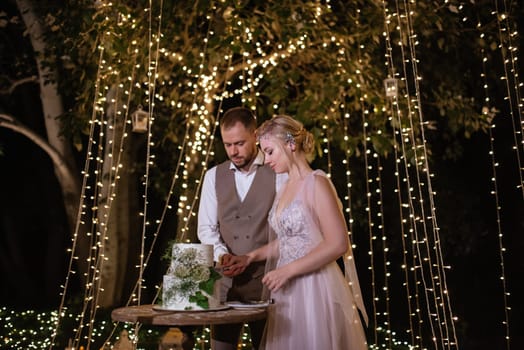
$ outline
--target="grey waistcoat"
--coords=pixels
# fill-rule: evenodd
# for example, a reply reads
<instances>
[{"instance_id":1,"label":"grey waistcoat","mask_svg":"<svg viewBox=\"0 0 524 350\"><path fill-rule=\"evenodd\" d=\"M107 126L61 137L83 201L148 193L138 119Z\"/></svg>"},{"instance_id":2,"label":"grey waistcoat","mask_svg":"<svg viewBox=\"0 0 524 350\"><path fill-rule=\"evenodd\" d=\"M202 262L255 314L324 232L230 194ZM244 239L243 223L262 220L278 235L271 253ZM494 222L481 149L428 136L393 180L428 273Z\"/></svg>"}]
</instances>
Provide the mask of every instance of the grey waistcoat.
<instances>
[{"instance_id":1,"label":"grey waistcoat","mask_svg":"<svg viewBox=\"0 0 524 350\"><path fill-rule=\"evenodd\" d=\"M273 203L275 192L276 174L266 165L258 167L253 181L242 203L237 193L235 184L234 171L230 169L230 160L217 165L216 177L217 213L220 233L230 252L236 255L242 255L267 243L269 226L267 219L267 215Z\"/></svg>"}]
</instances>

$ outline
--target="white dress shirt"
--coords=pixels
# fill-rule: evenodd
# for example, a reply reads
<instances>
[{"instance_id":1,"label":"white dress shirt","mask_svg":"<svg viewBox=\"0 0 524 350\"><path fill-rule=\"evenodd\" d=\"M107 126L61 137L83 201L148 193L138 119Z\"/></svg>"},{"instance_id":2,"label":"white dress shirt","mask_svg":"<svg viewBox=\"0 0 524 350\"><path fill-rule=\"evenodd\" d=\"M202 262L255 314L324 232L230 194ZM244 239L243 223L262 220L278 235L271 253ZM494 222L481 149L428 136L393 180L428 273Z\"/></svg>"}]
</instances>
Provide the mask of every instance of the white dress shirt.
<instances>
[{"instance_id":1,"label":"white dress shirt","mask_svg":"<svg viewBox=\"0 0 524 350\"><path fill-rule=\"evenodd\" d=\"M229 252L221 237L219 228L217 208L216 186L216 166L207 171L204 177L201 194L198 215L198 237L201 243L206 244L212 244L214 247L214 260L219 262L219 256ZM234 171L236 190L239 198L242 202L247 194L255 177L257 168L264 164L264 156L260 149L250 168L247 172L241 172L231 161L230 168ZM276 192L287 179L287 174L277 174L276 179L275 186Z\"/></svg>"}]
</instances>

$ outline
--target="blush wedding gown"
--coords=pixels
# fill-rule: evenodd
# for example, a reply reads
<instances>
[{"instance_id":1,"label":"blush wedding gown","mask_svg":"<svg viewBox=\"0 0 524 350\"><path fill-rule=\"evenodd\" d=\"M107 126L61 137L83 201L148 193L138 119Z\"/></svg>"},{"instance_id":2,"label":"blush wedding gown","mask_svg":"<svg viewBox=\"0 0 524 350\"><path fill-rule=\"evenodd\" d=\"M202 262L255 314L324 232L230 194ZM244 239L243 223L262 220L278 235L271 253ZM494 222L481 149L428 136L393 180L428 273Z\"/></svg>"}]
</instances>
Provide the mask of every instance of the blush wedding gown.
<instances>
[{"instance_id":1,"label":"blush wedding gown","mask_svg":"<svg viewBox=\"0 0 524 350\"><path fill-rule=\"evenodd\" d=\"M275 303L270 306L264 343L265 350L367 350L367 344L359 310L367 324L367 317L360 292L360 288L350 245L344 258L346 277L335 261L312 272L292 279L279 290L270 294ZM306 176L295 197L286 208L279 209L280 213L275 212L278 205L280 193L276 197L268 219L278 241L278 256L277 267L285 265L307 254L323 239L314 209L315 202L313 198L316 176L327 176L322 170L316 170ZM336 192L332 185L335 197Z\"/></svg>"}]
</instances>

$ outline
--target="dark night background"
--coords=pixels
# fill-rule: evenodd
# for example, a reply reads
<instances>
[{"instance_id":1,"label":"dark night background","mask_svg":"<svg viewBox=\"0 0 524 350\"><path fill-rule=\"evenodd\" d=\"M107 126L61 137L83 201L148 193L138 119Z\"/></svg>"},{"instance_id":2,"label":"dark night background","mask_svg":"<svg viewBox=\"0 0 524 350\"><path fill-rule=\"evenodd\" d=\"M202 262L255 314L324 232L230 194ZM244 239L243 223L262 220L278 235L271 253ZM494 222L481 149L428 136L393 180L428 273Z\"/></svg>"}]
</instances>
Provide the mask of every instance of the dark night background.
<instances>
[{"instance_id":1,"label":"dark night background","mask_svg":"<svg viewBox=\"0 0 524 350\"><path fill-rule=\"evenodd\" d=\"M489 136L478 132L469 139L459 140L463 151L459 159L443 159L440 145L448 141L440 139L438 133L430 136L435 158L439 160L432 164L432 171L435 175L432 185L437 194L436 205L445 262L452 268L446 272L453 312L459 319L456 324L460 348L467 350L490 350L505 349L505 335L499 241L492 177ZM59 304L61 287L67 270L68 258L66 250L71 244L59 187L53 171L53 165L44 152L24 136L7 129L0 128L0 290L1 304L17 310L37 309L44 310L55 308ZM516 187L521 181L512 138L511 119L496 119L497 128L493 130L495 150L498 192L501 208L501 228L503 235L505 276L509 295L511 341L512 349L524 349L524 339L524 202L521 189ZM34 116L41 115L39 90L37 84L27 84L17 89L13 94L0 96L0 110L16 110L20 121L45 137L45 130L42 119ZM401 278L394 273L391 279L393 327L395 312L405 313L402 303L395 299L395 290L401 289ZM369 295L366 273L367 266L358 262L366 259L366 251L357 251L357 258L364 293ZM358 246L359 233L364 241L367 232L357 225L355 235ZM393 185L393 179L385 178L385 184ZM163 271L158 271L150 277L159 277ZM83 159L79 156L78 165L83 166ZM393 260L392 271L397 266Z\"/></svg>"}]
</instances>

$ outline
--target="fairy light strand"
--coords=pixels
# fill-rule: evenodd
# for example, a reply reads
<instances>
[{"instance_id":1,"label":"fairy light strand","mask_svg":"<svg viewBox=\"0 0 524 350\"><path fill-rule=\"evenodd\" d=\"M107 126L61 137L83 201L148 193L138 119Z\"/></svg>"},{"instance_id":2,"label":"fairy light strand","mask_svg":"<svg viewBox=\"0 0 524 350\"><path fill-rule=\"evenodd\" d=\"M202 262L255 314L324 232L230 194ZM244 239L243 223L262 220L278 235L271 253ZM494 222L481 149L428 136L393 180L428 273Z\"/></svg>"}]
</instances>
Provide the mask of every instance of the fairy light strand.
<instances>
[{"instance_id":1,"label":"fairy light strand","mask_svg":"<svg viewBox=\"0 0 524 350\"><path fill-rule=\"evenodd\" d=\"M90 317L91 320L95 319L98 308L101 289L101 285L104 280L112 279L111 272L107 276L107 269L103 268L107 260L106 253L116 250L115 240L108 237L108 230L111 214L112 205L116 195L116 190L119 180L120 163L124 148L124 141L128 135L125 131L128 115L126 105L122 106L125 111L125 117L121 118L122 113L121 104L120 92L122 85L118 84L110 88L106 94L106 101L109 107L106 112L108 119L103 122L100 134L104 136L105 144L99 155L100 158L104 157L106 160L101 165L101 169L97 172L97 176L104 179L96 181L100 188L99 200L96 206L97 210L97 215L98 231L100 234L100 249L96 259L96 271L99 271L99 275L93 283L96 293L92 303ZM87 342L90 343L94 332L94 323L90 322L88 330ZM114 70L113 74L119 81L119 73ZM128 95L127 106L129 103L130 95ZM120 142L116 142L118 137Z\"/></svg>"},{"instance_id":2,"label":"fairy light strand","mask_svg":"<svg viewBox=\"0 0 524 350\"><path fill-rule=\"evenodd\" d=\"M373 322L374 328L373 332L374 340L373 344L378 344L379 341L378 336L378 332L379 328L377 315L379 314L378 307L378 303L379 299L377 290L376 273L374 253L374 242L376 238L373 231L373 222L371 206L371 195L370 184L371 180L369 175L370 167L368 163L368 145L369 140L367 134L367 130L366 111L362 111L362 133L363 142L362 140L364 158L365 176L366 204L366 212L368 224L368 242L369 246L368 250L369 260L369 267L371 280L371 284L373 315Z\"/></svg>"},{"instance_id":3,"label":"fairy light strand","mask_svg":"<svg viewBox=\"0 0 524 350\"><path fill-rule=\"evenodd\" d=\"M415 258L413 254L409 254L408 247L406 240L408 236L405 230L407 220L404 215L405 206L403 204L401 180L400 174L401 172L399 165L402 161L399 151L398 135L400 135L400 130L395 129L395 123L390 123L393 125L392 132L395 174L396 184L395 191L397 195L399 206L399 211L400 231L402 246L402 262L401 269L404 274L404 287L406 295L409 327L407 331L411 339L410 342L415 348L422 348L421 322L417 322L417 328L418 332L415 333L415 328L413 324L414 319L418 314L413 312L420 309L418 294L415 289L413 296L411 292L410 273L408 258L409 256L413 261ZM381 1L384 15L384 34L386 47L385 58L385 62L388 72L388 76L396 79L395 66L393 60L393 50L390 35L391 13L390 15L385 2ZM395 116L400 119L400 108L397 100L398 92L388 101L393 117L389 117L390 122ZM416 271L413 269L413 275L416 276ZM416 266L413 262L411 266Z\"/></svg>"},{"instance_id":4,"label":"fairy light strand","mask_svg":"<svg viewBox=\"0 0 524 350\"><path fill-rule=\"evenodd\" d=\"M505 333L505 344L506 350L510 350L511 346L510 337L510 320L509 313L510 309L509 302L510 293L506 283L505 262L504 252L506 251L503 240L504 236L502 225L501 207L498 188L498 175L497 170L498 164L494 144L495 139L492 131L496 126L494 120L497 110L491 106L492 104L489 91L489 85L487 77L487 66L488 58L483 47L481 50L482 70L480 78L481 78L484 94L484 101L485 105L483 108L482 113L488 116L490 122L490 126L488 130L489 142L490 147L489 151L489 155L491 162L492 175L491 180L492 188L491 193L493 196L496 222L497 226L497 234L499 246L499 254L501 274L500 278L503 295L502 296L504 307L504 319L501 323ZM485 34L482 30L482 24L479 19L476 27L479 31L479 37L484 38Z\"/></svg>"},{"instance_id":5,"label":"fairy light strand","mask_svg":"<svg viewBox=\"0 0 524 350\"><path fill-rule=\"evenodd\" d=\"M377 196L378 213L379 229L381 236L382 253L383 275L383 284L384 306L383 316L386 335L386 348L391 349L393 346L393 335L391 327L391 319L390 314L391 310L389 288L389 281L390 273L389 269L390 263L388 255L389 250L384 219L384 208L382 175L381 175L383 168L380 160L380 156L375 152L372 157L377 160L375 166L377 170L376 182L377 186L376 192ZM376 132L381 135L381 129Z\"/></svg>"},{"instance_id":6,"label":"fairy light strand","mask_svg":"<svg viewBox=\"0 0 524 350\"><path fill-rule=\"evenodd\" d=\"M387 242L385 231L382 192L382 183L381 174L382 168L378 154L368 147L371 141L369 130L368 132L369 124L366 119L367 111L363 112L363 146L367 203L366 208L368 220L369 248L371 279L374 311L375 336L374 348L392 348L393 336L390 319L389 274L389 266ZM378 268L378 264L382 264L382 281L379 286ZM384 332L384 334L379 341L379 332ZM381 251L380 259L376 251ZM375 204L371 201L376 197Z\"/></svg>"},{"instance_id":7,"label":"fairy light strand","mask_svg":"<svg viewBox=\"0 0 524 350\"><path fill-rule=\"evenodd\" d=\"M395 108L393 111L398 121L396 124L392 123L394 135L398 133L398 137L400 141L400 154L403 156L396 156L396 163L397 183L400 183L400 178L399 163L403 164L404 176L403 182L406 189L406 197L409 201L405 206L408 211L408 219L405 223L408 227L409 239L414 248L417 241L413 235L416 229L414 219L413 206L411 203L411 189L409 173L409 164L407 158L406 146L404 140L404 134L401 117L402 113L397 99L395 97L393 104ZM419 273L423 277L422 272L417 266L417 261L420 255L414 251L408 255L409 252L404 245L403 253L403 257L405 264L407 260L407 256L411 256L412 264L410 270L412 272L414 283L414 288L415 306L411 309L412 302L409 287L409 279L407 275L408 266L404 265L406 277L405 281L407 301L410 306L410 312L409 316L410 324L410 328L408 331L412 337L412 345L416 346L414 340L418 340L418 347L423 348L422 324L421 305L418 291L419 277ZM402 28L398 11L390 15L387 8L383 2L383 6L386 24L391 23L391 17L397 17L397 23L396 28L399 32L401 38L402 36ZM390 74L394 74L393 53L391 44L386 52L387 60L386 62L389 66ZM402 190L398 189L399 198L400 212L404 206L401 196ZM401 54L402 62L405 62L403 47L399 39L399 46ZM415 318L417 322L417 331L415 334L411 318ZM406 98L406 104L409 112L411 106L409 98ZM435 337L431 322L428 322L434 338ZM390 31L386 26L387 30L385 34L389 39ZM401 221L401 231L403 232L404 221ZM395 133L395 125L399 125L399 130ZM401 79L406 82L405 74ZM401 239L405 242L404 235ZM398 145L394 149L399 150ZM409 89L406 95L409 96ZM406 83L406 91L408 87ZM392 42L388 39L387 42Z\"/></svg>"},{"instance_id":8,"label":"fairy light strand","mask_svg":"<svg viewBox=\"0 0 524 350\"><path fill-rule=\"evenodd\" d=\"M371 150L372 145L370 136L368 130L369 125L367 119L370 112L365 106L365 95L358 98L360 106L362 121L362 141L364 165L366 198L366 211L368 224L369 266L371 281L372 302L373 310L373 331L374 341L371 345L372 349L385 348L392 348L394 334L391 330L389 296L388 284L389 268L387 253L387 246L384 228L382 200L381 177L381 168L378 155ZM365 50L365 45L357 39L357 60L359 67L355 73L361 74L362 61L361 50ZM378 254L375 254L375 250L381 250L383 282L379 287L377 266L379 262ZM358 9L355 16L355 22L357 26L359 25L360 9ZM375 206L372 202L374 198L372 191L374 185L377 198ZM379 222L375 224L374 214ZM360 85L357 85L357 91L360 91ZM371 164L373 159L375 159L375 165ZM380 241L376 240L380 233ZM372 172L377 174L373 177ZM380 129L376 133L380 134Z\"/></svg>"},{"instance_id":9,"label":"fairy light strand","mask_svg":"<svg viewBox=\"0 0 524 350\"><path fill-rule=\"evenodd\" d=\"M81 314L81 319L75 340L75 345L77 345L84 326L83 318L88 308L88 304L91 304L91 310L90 319L93 320L96 315L96 310L98 307L98 297L101 290L100 285L101 281L100 272L102 269L103 262L106 258L104 252L106 241L105 233L109 216L110 206L114 198L114 191L118 177L117 173L120 166L120 157L122 152L119 153L116 167L112 166L114 150L115 145L114 140L108 140L111 133L111 123L101 120L99 121L93 120L89 140L87 161L93 160L91 148L93 144L98 144L97 166L94 172L95 176L91 200L101 203L109 202L103 206L107 212L98 215L97 224L93 220L91 231L96 234L88 234L91 239L91 246L97 248L90 250L90 255L87 261L96 261L88 271L86 275L86 280L90 282L86 286L85 302ZM108 171L100 166L103 157L102 136L107 138L106 152L109 152L108 163L103 165L111 164L111 170ZM104 64L103 55L103 48L101 46L99 70L96 86L101 86L102 78L101 72L106 68ZM114 170L114 175L109 174L110 176L108 188L102 186L103 181L97 179L107 172L111 174ZM94 134L93 130L96 125L100 128L99 138L98 142L94 142ZM93 116L97 112L101 113L103 119L103 107L98 107L96 100L93 110ZM98 92L94 96L101 101L108 101ZM85 177L89 177L89 171L90 165L86 163ZM86 337L89 345L92 332L92 324L89 333ZM120 144L120 150L123 150L123 138L127 136L124 131ZM95 212L98 214L101 208L95 205ZM106 125L108 129L104 136L103 129ZM91 255L97 249L97 256ZM89 277L89 271L93 272L92 277ZM131 95L126 91L129 100ZM100 194L97 190L101 187ZM81 198L87 198L84 194ZM85 188L92 188L86 185ZM98 236L102 237L97 241ZM118 109L116 113L121 113ZM87 192L83 189L82 193ZM108 67L110 71L112 67ZM118 104L117 100L114 104ZM127 113L124 123L127 117Z\"/></svg>"},{"instance_id":10,"label":"fairy light strand","mask_svg":"<svg viewBox=\"0 0 524 350\"><path fill-rule=\"evenodd\" d=\"M410 240L414 247L413 256L415 259L413 267L415 281L415 286L418 290L418 283L422 283L424 287L424 295L426 299L426 307L429 308L429 298L427 294L428 289L423 268L424 263L421 259L420 245L420 241L418 237L417 218L413 201L410 171L410 167L407 150L406 140L409 140L410 135L405 133L411 128L404 128L402 121L402 113L398 113L397 116L400 129L399 137L401 141L401 151L405 176L404 181L406 188L406 197L408 200L410 231ZM406 83L405 85L406 93L406 105L408 117L413 114L409 86L407 78L406 56L404 52L404 48L401 40L399 40L399 48L401 56L402 65L403 79ZM399 8L398 1L396 7L397 28L401 39L404 35L404 32L401 20L402 18ZM429 326L432 334L432 339L437 339L431 317L432 312L428 308L427 313L430 318ZM418 315L419 326L421 326L423 317ZM420 312L421 308L416 308L417 312Z\"/></svg>"},{"instance_id":11,"label":"fairy light strand","mask_svg":"<svg viewBox=\"0 0 524 350\"><path fill-rule=\"evenodd\" d=\"M445 265L440 242L441 242L437 220L434 198L436 194L433 190L432 185L432 179L433 175L430 170L428 153L426 147L425 130L421 103L418 67L415 47L417 44L415 34L409 36L409 44L412 62L412 67L415 79L414 83L416 90L418 112L421 140L421 146L423 153L422 164L423 168L423 172L426 176L427 194L429 201L429 213L430 215L428 219L431 223L433 238L432 243L436 261L436 275L432 281L438 280L435 284L438 291L435 301L440 300L436 309L441 311L443 319L438 319L439 325L443 324L444 336L443 342L450 348L458 344L453 315L451 308L451 302L449 294L447 291ZM414 33L412 25L412 21L408 15L409 32ZM414 13L411 9L411 5L405 1L409 14ZM428 256L432 256L429 253L429 244L428 247ZM426 212L422 207L422 213ZM440 316L440 312L436 314Z\"/></svg>"},{"instance_id":12,"label":"fairy light strand","mask_svg":"<svg viewBox=\"0 0 524 350\"><path fill-rule=\"evenodd\" d=\"M146 236L147 232L148 212L149 177L151 156L151 139L152 111L154 107L154 103L153 86L156 82L156 78L151 71L152 59L153 51L152 53L153 37L152 31L153 25L153 20L152 16L153 8L152 0L149 0L148 17L148 34L147 79L148 85L147 90L148 92L149 112L146 153L145 160L145 177L143 183L144 188L143 193L142 224L142 229L139 260L139 270L137 296L137 305L141 305L142 298L141 298L144 268L145 246ZM157 57L156 62L158 62L158 45L156 51ZM161 20L159 20L158 26L160 31ZM135 336L137 332L135 328Z\"/></svg>"},{"instance_id":13,"label":"fairy light strand","mask_svg":"<svg viewBox=\"0 0 524 350\"><path fill-rule=\"evenodd\" d=\"M187 209L187 211L185 215L178 216L183 218L184 225L180 233L180 240L184 240L188 232L190 221L194 215L195 209L199 196L200 188L206 168L206 166L202 166L196 188L191 196L193 199ZM209 40L209 36L211 35L211 27L212 21L210 21L206 35L206 40L204 40L204 47L202 51L202 60L199 66L201 70L198 76L202 75L202 70L204 66L206 55L204 54L207 50L207 44ZM204 162L206 165L213 143L210 137L208 128L205 137L204 143L208 143ZM207 90L205 82L201 82L203 83L201 87L205 92L206 98L210 98L207 94ZM193 133L194 139L191 139L190 143L194 145L197 143L196 140L199 136ZM186 154L186 158L192 158L191 154L195 146L191 149L187 148L189 153ZM216 129L216 123L213 123L213 134ZM197 93L194 96L196 102ZM213 121L206 120L211 124ZM216 117L214 121L218 120ZM184 163L188 164L189 162Z\"/></svg>"},{"instance_id":14,"label":"fairy light strand","mask_svg":"<svg viewBox=\"0 0 524 350\"><path fill-rule=\"evenodd\" d=\"M496 156L494 146L494 138L492 129L496 127L494 123L489 129L489 133L490 149L489 153L491 161L493 178L492 176L492 190L491 192L493 196L495 204L495 212L497 227L497 234L499 246L500 272L501 273L500 280L503 292L504 314L504 321L501 321L505 331L505 341L506 349L510 350L510 321L509 314L510 308L508 299L510 295L506 282L505 264L504 253L506 251L503 240L504 236L502 228L502 223L500 209L501 211L500 201L498 192L497 175L497 168L498 164L496 160Z\"/></svg>"},{"instance_id":15,"label":"fairy light strand","mask_svg":"<svg viewBox=\"0 0 524 350\"><path fill-rule=\"evenodd\" d=\"M110 178L115 178L114 183L111 183L110 189L111 191L109 197L111 201L110 203L109 212L116 194L117 182L119 178L119 172L121 168L122 155L124 154L124 142L127 137L126 126L129 119L129 110L127 107L130 103L131 97L131 93L133 86L135 67L133 64L133 69L131 75L129 91L128 90L126 104L121 107L124 109L124 116L122 119L122 124L117 129L116 135L121 134L119 146L115 163L113 163L117 165L112 165L111 170L115 174ZM117 328L118 323L115 323L104 344L105 345L109 343L109 341L113 336ZM117 97L114 102L114 109L117 114L121 114L120 104ZM137 333L138 329L135 328L133 337L138 338ZM137 60L136 59L136 52L133 57L133 61ZM106 230L108 226L109 220L107 220ZM118 122L118 117L114 119ZM113 160L113 157L110 158Z\"/></svg>"},{"instance_id":16,"label":"fairy light strand","mask_svg":"<svg viewBox=\"0 0 524 350\"><path fill-rule=\"evenodd\" d=\"M406 38L410 56L409 61L404 51L402 41L399 40L399 48L401 56L407 100L406 99L407 117L410 127L400 131L400 138L404 155L405 142L410 140L416 163L414 167L409 166L407 157L403 157L406 176L407 190L411 214L410 219L412 223L412 234L420 271L420 277L424 293L428 318L432 320L429 324L433 335L432 339L436 347L439 341L442 347L456 345L456 339L453 322L449 327L446 303L447 293L444 289L442 282L445 278L439 243L438 230L434 213L434 205L431 199L433 193L428 185L431 181L427 160L423 130L422 113L420 103L420 93L418 83L419 78L417 66L418 61L415 54L416 38L411 25L411 17L414 13L409 4L404 1L401 7L397 0L396 5L397 28L401 38ZM406 66L408 61L411 62L411 68L413 72L413 82L416 98L410 99L410 86L407 79L408 71ZM417 145L414 130L413 116L418 114L421 127L421 145ZM430 197L430 213L425 214L426 210L423 202L424 194L423 187L430 189L427 195ZM433 247L430 247L430 237L428 236L426 215L428 216L433 226ZM416 215L413 194L419 196L418 205L422 214ZM417 192L410 184L410 168L413 168ZM419 171L419 166L426 175L427 183L423 184ZM421 245L425 246L425 255L422 254ZM437 329L441 337L435 336ZM453 335L448 334L451 327ZM401 119L398 124L402 127ZM423 150L420 156L419 149ZM435 257L431 256L434 250Z\"/></svg>"},{"instance_id":17,"label":"fairy light strand","mask_svg":"<svg viewBox=\"0 0 524 350\"><path fill-rule=\"evenodd\" d=\"M102 183L101 179L103 175L103 164L105 144L104 143L105 138L104 127L106 123L104 111L101 106L98 122L100 129L98 136L95 175L95 183L93 187L94 192L95 212L96 222L93 220L93 236L96 248L90 251L94 254L92 258L94 268L90 285L88 291L88 302L84 304L86 306L91 305L86 314L89 316L87 323L87 335L85 336L87 343L86 347L89 349L92 337L93 323L90 321L95 319L99 297L102 289L102 283L103 277L102 275L105 258L106 240L106 232L101 225L102 218L99 216L103 214L99 207L102 205Z\"/></svg>"},{"instance_id":18,"label":"fairy light strand","mask_svg":"<svg viewBox=\"0 0 524 350\"><path fill-rule=\"evenodd\" d=\"M415 134L415 115L421 117L422 112L420 104L421 103L419 86L418 82L419 76L414 39L415 35L411 23L412 10L408 2L404 1L403 4L406 29L405 34L407 39L410 65L413 75L413 82L415 93L415 98L411 101L413 108L407 115L409 123L408 133L408 137L414 156L415 164L412 168L414 173L416 187L418 194L418 206L420 213L413 218L421 225L420 231L415 229L417 253L421 262L420 266L423 271L426 265L426 270L429 276L428 280L424 277L424 273L421 274L424 285L428 317L435 321L431 324L434 332L437 328L440 336L435 336L432 340L437 348L439 340L442 348L446 348L444 333L443 328L447 331L447 327L443 327L441 322L438 301L436 282L437 277L433 268L435 264L433 261L429 238L424 200L423 180L419 170L421 163L420 159L427 159L423 132L423 128L420 129L422 139L420 142L421 145L417 145L417 138ZM414 206L413 213L416 212L414 201L410 201L410 204ZM422 148L423 156L419 155L418 148ZM425 249L425 256L420 248L421 244ZM433 310L431 310L431 304L433 304ZM408 91L408 96L412 95ZM423 171L427 173L427 168ZM397 4L397 12L399 8Z\"/></svg>"},{"instance_id":19,"label":"fairy light strand","mask_svg":"<svg viewBox=\"0 0 524 350\"><path fill-rule=\"evenodd\" d=\"M140 253L139 276L134 289L130 297L134 297L138 306L142 301L141 293L144 281L143 276L147 262L147 258L155 246L157 235L153 234L152 242L150 245L148 254L146 254L145 247L145 243L147 236L147 229L150 224L147 210L149 205L148 194L149 196L150 175L150 169L153 164L154 157L150 149L154 145L152 141L152 125L154 122L154 116L157 80L157 72L160 54L160 40L162 36L162 23L163 1L160 1L157 18L158 22L155 35L153 35L153 4L150 0L148 10L148 55L147 78L148 83L146 100L149 102L147 132L146 163L144 179L143 183L144 187L144 197L143 208L142 233ZM135 325L135 337L138 337L139 324Z\"/></svg>"},{"instance_id":20,"label":"fairy light strand","mask_svg":"<svg viewBox=\"0 0 524 350\"><path fill-rule=\"evenodd\" d=\"M519 150L524 147L523 133L524 129L524 123L522 115L523 103L520 92L523 85L520 81L518 71L517 58L515 55L517 48L513 43L512 37L517 35L517 31L512 31L509 16L508 7L505 0L503 1L504 13L499 10L498 0L494 0L494 13L498 27L499 39L499 49L503 64L504 76L500 78L504 81L506 90L506 98L513 131L513 148L519 171L518 172L520 182L517 186L524 200L524 181L523 176L524 168L522 164L521 157ZM513 82L513 90L510 83ZM519 124L518 130L515 124Z\"/></svg>"},{"instance_id":21,"label":"fairy light strand","mask_svg":"<svg viewBox=\"0 0 524 350\"><path fill-rule=\"evenodd\" d=\"M353 221L354 223L353 213L351 209L352 205L352 200L351 191L352 185L350 165L351 150L350 147L346 147L344 154L345 158L343 162L345 171L346 179L346 194L345 198L346 202L346 211L348 218L348 235L353 245L353 249L356 248L352 235L353 233ZM350 116L346 109L347 108L345 104L342 105L343 112L342 119L344 134L344 141L347 142L349 138L349 129L348 124Z\"/></svg>"},{"instance_id":22,"label":"fairy light strand","mask_svg":"<svg viewBox=\"0 0 524 350\"><path fill-rule=\"evenodd\" d=\"M414 12L411 8L410 2L405 2L407 13L407 22L410 35L408 41L410 50L413 74L415 78L414 83L417 99L417 111L421 142L422 156L420 163L422 168L422 172L426 178L425 183L427 187L426 193L429 201L429 215L427 218L430 224L431 232L433 236L431 241L432 247L429 244L428 233L424 233L427 240L426 249L429 262L429 270L431 278L436 314L436 319L442 339L442 343L443 347L450 348L457 344L457 340L449 296L445 287L446 276L441 247L434 200L435 193L432 188L431 174L429 165L424 128L425 123L423 117L420 94L418 66L415 46L417 45L416 38L412 26L412 20L410 15ZM421 213L427 216L423 201L420 200ZM419 195L421 199L423 198L421 183L419 180ZM435 262L431 261L431 250L433 250ZM415 157L417 158L416 151L418 147L414 147ZM419 167L415 167L417 176ZM435 266L434 273L432 267ZM423 228L426 229L425 223Z\"/></svg>"},{"instance_id":23,"label":"fairy light strand","mask_svg":"<svg viewBox=\"0 0 524 350\"><path fill-rule=\"evenodd\" d=\"M85 213L85 202L86 196L85 194L88 187L89 174L89 170L92 158L90 156L92 152L93 143L89 141L86 151L87 155L84 167L82 180L81 193L74 232L72 235L72 245L70 249L70 257L68 265L68 270L66 274L65 281L62 289L60 303L58 309L55 325L55 329L52 331L49 349L51 350L54 346L63 315L65 314L66 306L65 304L70 280L75 273L73 266L74 261L78 259L77 255L78 241L81 227L83 223L82 217ZM96 115L96 108L93 108L91 116L89 132L89 140L93 139L94 135ZM100 86L97 82L100 81L101 70L97 70L97 76L95 84L95 99L98 94ZM99 47L99 67L102 67L103 53L103 47Z\"/></svg>"}]
</instances>

